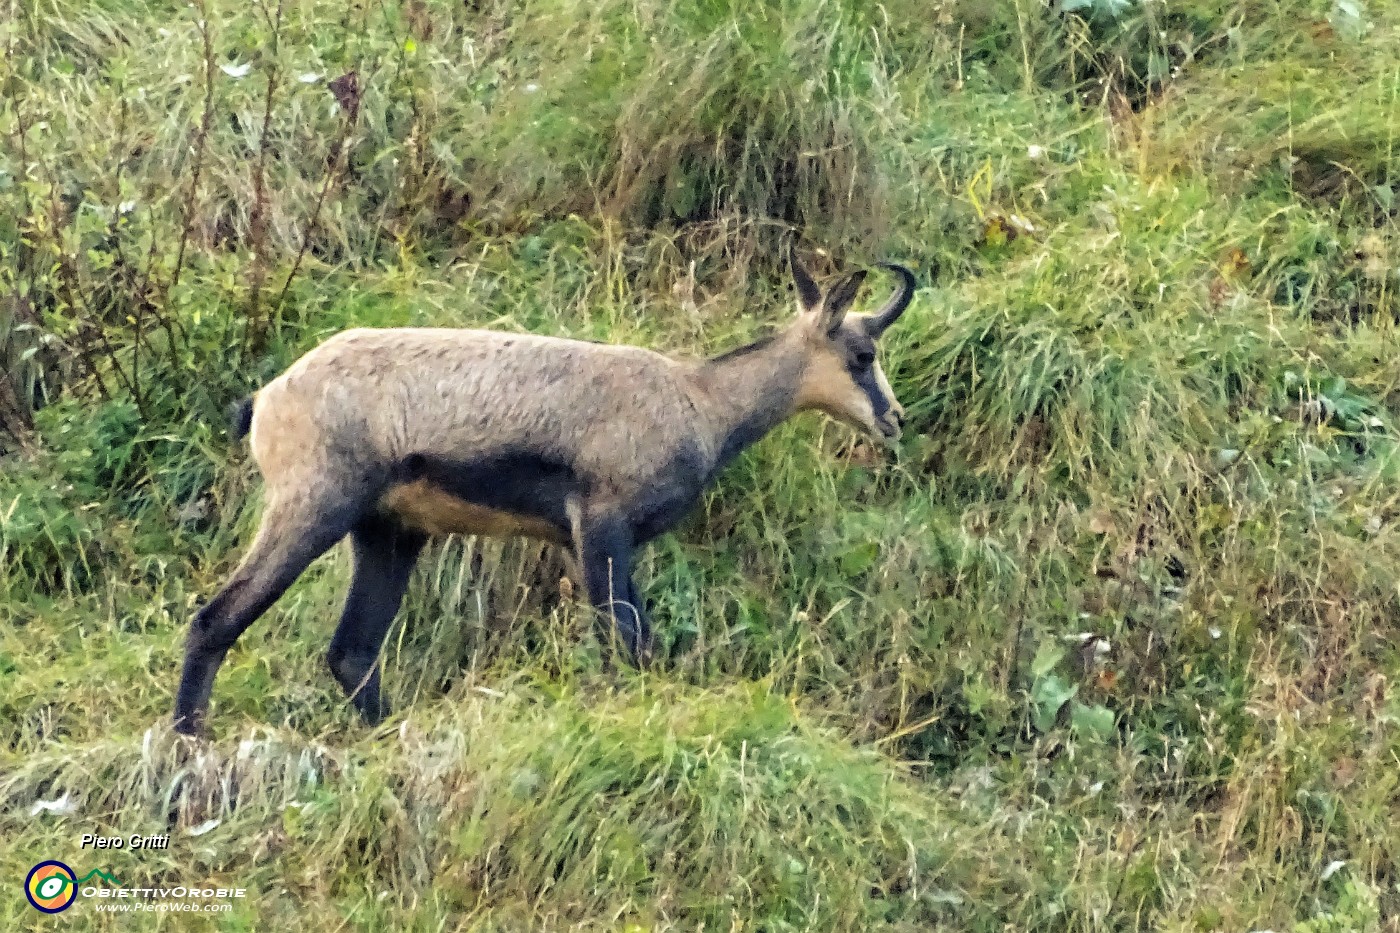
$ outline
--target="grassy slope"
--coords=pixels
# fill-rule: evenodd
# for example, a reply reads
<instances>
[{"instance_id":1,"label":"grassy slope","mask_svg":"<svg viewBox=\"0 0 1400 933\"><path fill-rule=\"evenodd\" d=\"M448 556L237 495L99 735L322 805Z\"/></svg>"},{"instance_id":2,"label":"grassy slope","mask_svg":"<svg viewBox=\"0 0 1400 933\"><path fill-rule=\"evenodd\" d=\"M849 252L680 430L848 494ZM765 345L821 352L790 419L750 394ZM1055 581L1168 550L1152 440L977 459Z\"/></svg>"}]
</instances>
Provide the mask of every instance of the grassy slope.
<instances>
[{"instance_id":1,"label":"grassy slope","mask_svg":"<svg viewBox=\"0 0 1400 933\"><path fill-rule=\"evenodd\" d=\"M221 920L145 917L151 926L457 929L1394 929L1400 910L1397 461L1400 361L1396 321L1400 17L1386 4L1192 2L1107 20L1062 19L1034 3L703 2L330 3L208 5L214 83L208 134L198 12L159 0L42 0L8 5L0 125L0 350L21 408L37 407L31 451L10 453L0 474L0 819L0 928L34 922L15 885L39 858L77 859L80 832L173 832L171 851L109 858L120 879L241 883L255 896ZM349 716L320 660L349 568L339 551L319 562L229 657L215 690L212 745L176 743L165 725L187 617L228 572L256 519L256 483L245 457L224 443L218 410L328 334L351 324L485 324L711 353L758 333L787 311L776 248L792 222L845 265L890 255L938 272L889 339L887 368L913 419L895 464L878 465L841 430L814 418L785 427L737 463L693 518L642 562L665 660L647 675L617 670L540 548L454 540L427 555L386 653L386 685L403 716L370 735ZM363 94L355 121L333 104L327 81L355 68ZM78 905L61 922L98 930L131 926ZM33 802L67 794L77 811L29 817Z\"/></svg>"}]
</instances>

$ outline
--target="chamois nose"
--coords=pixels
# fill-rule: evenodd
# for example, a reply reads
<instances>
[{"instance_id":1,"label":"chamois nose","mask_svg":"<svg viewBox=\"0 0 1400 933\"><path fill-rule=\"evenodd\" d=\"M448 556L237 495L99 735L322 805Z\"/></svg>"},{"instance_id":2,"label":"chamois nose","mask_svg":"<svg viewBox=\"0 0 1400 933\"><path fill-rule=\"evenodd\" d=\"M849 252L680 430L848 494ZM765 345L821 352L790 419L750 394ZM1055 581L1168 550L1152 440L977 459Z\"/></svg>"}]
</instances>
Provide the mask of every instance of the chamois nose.
<instances>
[{"instance_id":1,"label":"chamois nose","mask_svg":"<svg viewBox=\"0 0 1400 933\"><path fill-rule=\"evenodd\" d=\"M895 402L884 415L876 420L881 436L888 440L894 440L901 434L904 423L904 410Z\"/></svg>"}]
</instances>

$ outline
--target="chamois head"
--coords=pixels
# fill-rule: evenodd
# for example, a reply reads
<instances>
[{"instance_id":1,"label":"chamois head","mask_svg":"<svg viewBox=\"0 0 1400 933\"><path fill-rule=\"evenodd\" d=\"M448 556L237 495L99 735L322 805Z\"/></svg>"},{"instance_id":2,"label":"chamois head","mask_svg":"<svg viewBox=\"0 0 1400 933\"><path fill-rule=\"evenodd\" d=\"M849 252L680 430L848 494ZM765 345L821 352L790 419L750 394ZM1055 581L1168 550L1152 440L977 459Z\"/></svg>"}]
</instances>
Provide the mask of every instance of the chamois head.
<instances>
[{"instance_id":1,"label":"chamois head","mask_svg":"<svg viewBox=\"0 0 1400 933\"><path fill-rule=\"evenodd\" d=\"M823 294L799 261L794 244L789 257L800 307L798 319L792 326L803 331L811 354L798 392L797 407L818 410L888 443L899 437L905 415L876 357L876 341L909 305L916 282L909 269L888 262L879 265L896 273L901 280L898 290L877 313L868 315L847 313L867 273L864 269L851 274Z\"/></svg>"}]
</instances>

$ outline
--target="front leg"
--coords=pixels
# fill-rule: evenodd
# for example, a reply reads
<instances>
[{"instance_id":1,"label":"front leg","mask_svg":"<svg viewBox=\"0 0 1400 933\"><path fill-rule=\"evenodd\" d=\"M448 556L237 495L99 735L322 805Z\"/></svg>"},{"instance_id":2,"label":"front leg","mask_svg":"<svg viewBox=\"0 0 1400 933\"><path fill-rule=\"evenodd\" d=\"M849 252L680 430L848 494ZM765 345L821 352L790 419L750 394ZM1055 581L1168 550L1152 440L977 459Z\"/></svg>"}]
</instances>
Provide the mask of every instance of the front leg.
<instances>
[{"instance_id":1,"label":"front leg","mask_svg":"<svg viewBox=\"0 0 1400 933\"><path fill-rule=\"evenodd\" d=\"M631 578L631 567L635 541L625 517L615 510L583 507L576 513L574 524L575 547L590 602L597 611L611 620L635 663L641 666L649 658L651 646L651 632L642 601Z\"/></svg>"}]
</instances>

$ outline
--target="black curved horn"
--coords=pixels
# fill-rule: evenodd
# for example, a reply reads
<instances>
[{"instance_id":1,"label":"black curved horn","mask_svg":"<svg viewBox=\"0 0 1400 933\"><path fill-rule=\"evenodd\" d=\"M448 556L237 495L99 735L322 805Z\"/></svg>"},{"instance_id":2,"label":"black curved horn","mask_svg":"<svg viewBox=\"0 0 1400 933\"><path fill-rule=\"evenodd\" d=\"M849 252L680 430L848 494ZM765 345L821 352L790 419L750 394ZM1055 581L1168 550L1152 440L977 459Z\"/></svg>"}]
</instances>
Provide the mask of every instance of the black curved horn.
<instances>
[{"instance_id":1,"label":"black curved horn","mask_svg":"<svg viewBox=\"0 0 1400 933\"><path fill-rule=\"evenodd\" d=\"M880 310L869 318L868 327L873 337L882 333L898 319L910 303L916 286L916 279L913 273L907 268L898 264L881 262L876 265L896 273L901 279L900 286Z\"/></svg>"}]
</instances>

